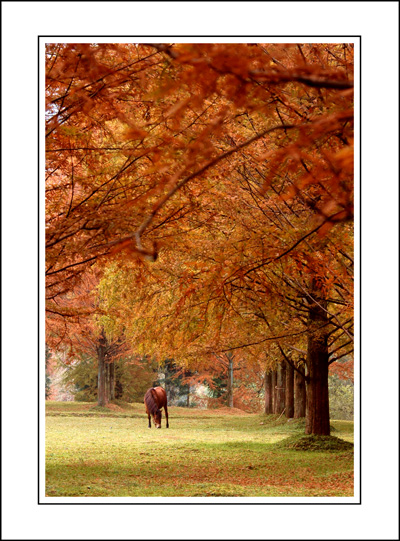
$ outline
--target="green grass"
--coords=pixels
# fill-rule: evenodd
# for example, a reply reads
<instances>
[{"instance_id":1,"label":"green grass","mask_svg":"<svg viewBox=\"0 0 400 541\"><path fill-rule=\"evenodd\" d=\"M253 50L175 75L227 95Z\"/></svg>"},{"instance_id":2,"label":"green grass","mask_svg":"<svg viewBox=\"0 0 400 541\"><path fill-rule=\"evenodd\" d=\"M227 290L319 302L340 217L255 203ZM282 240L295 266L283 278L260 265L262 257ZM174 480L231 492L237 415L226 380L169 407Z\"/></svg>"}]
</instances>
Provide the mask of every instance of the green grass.
<instances>
[{"instance_id":1,"label":"green grass","mask_svg":"<svg viewBox=\"0 0 400 541\"><path fill-rule=\"evenodd\" d=\"M353 496L353 451L343 443L353 441L353 423L349 421L332 421L333 436L321 444L315 441L307 447L310 437L304 437L304 420L288 421L283 417L248 414L234 410L200 410L170 407L170 428L166 431L164 417L162 430L148 429L143 405L118 403L106 408L98 408L94 403L46 402L46 496L131 497L177 496L266 497Z\"/></svg>"}]
</instances>

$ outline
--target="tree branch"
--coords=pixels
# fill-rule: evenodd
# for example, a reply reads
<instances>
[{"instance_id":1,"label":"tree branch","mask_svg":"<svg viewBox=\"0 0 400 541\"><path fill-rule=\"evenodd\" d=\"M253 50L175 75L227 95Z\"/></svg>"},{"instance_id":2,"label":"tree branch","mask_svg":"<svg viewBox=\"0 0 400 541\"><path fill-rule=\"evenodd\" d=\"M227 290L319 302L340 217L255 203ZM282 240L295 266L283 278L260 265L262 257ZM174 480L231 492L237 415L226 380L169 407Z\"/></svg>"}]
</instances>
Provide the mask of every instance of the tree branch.
<instances>
[{"instance_id":1,"label":"tree branch","mask_svg":"<svg viewBox=\"0 0 400 541\"><path fill-rule=\"evenodd\" d=\"M334 362L347 355L351 354L354 350L352 348L351 350L344 353L339 356L332 359L328 362L328 365L330 365Z\"/></svg>"},{"instance_id":2,"label":"tree branch","mask_svg":"<svg viewBox=\"0 0 400 541\"><path fill-rule=\"evenodd\" d=\"M303 125L297 125L290 124L286 125L281 125L266 129L258 134L238 145L224 152L223 153L207 162L204 166L187 176L179 182L164 195L155 205L152 211L145 219L136 231L127 237L125 239L135 239L137 251L145 255L150 256L154 262L157 257L157 253L155 251L151 252L143 248L141 241L141 236L154 219L157 214L169 199L179 190L190 181L200 176L208 170L224 159L244 148L268 134L274 131L300 128Z\"/></svg>"},{"instance_id":3,"label":"tree branch","mask_svg":"<svg viewBox=\"0 0 400 541\"><path fill-rule=\"evenodd\" d=\"M293 361L289 358L288 358L278 341L278 347L282 355L286 361L294 370L300 374L305 381L309 381L309 379L302 371L298 369Z\"/></svg>"}]
</instances>

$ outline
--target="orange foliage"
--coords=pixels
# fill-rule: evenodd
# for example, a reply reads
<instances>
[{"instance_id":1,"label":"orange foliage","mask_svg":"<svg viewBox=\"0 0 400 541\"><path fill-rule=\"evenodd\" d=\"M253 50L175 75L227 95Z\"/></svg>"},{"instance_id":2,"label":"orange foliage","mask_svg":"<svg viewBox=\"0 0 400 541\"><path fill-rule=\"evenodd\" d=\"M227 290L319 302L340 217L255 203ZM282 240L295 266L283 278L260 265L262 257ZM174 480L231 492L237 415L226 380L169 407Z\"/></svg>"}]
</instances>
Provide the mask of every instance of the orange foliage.
<instances>
[{"instance_id":1,"label":"orange foliage","mask_svg":"<svg viewBox=\"0 0 400 541\"><path fill-rule=\"evenodd\" d=\"M80 298L79 287L94 264L99 274L113 262L123 272L123 292L115 300L114 317L122 319L130 339L148 352L167 354L185 363L208 363L215 352L242 349L243 362L263 368L281 358L275 342L292 352L304 351L310 298L307 284L315 278L328 300L331 358L339 358L351 348L353 297L352 226L353 204L353 48L351 44L304 44L50 44L46 55L46 293L50 335L70 339L69 325L75 324L84 329L83 318L99 310L95 303Z\"/></svg>"}]
</instances>

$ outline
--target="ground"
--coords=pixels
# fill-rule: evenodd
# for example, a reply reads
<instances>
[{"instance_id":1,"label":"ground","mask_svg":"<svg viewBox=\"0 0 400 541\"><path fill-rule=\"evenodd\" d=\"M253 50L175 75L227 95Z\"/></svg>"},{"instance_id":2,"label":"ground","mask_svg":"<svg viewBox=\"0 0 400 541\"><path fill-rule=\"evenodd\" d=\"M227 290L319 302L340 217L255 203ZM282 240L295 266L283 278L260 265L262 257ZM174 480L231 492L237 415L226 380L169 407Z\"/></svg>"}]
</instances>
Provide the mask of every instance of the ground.
<instances>
[{"instance_id":1,"label":"ground","mask_svg":"<svg viewBox=\"0 0 400 541\"><path fill-rule=\"evenodd\" d=\"M154 497L230 496L241 497L277 496L281 497L336 496L353 496L353 447L344 443L353 441L353 423L349 421L332 421L332 438L327 441L314 441L308 446L304 444L304 420L287 420L283 417L249 414L237 409L202 410L170 407L170 428L166 430L164 416L161 430L147 428L147 418L142 404L113 404L108 408L98 408L94 404L70 402L46 402L46 496Z\"/></svg>"}]
</instances>

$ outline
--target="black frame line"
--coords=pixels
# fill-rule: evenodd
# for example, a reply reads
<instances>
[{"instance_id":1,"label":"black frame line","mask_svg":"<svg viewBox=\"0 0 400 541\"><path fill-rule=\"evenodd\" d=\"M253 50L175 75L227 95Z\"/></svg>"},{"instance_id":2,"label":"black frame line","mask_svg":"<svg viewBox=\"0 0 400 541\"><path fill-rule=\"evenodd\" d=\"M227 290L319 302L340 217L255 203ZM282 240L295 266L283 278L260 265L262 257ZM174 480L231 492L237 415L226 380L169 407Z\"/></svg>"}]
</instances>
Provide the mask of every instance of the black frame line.
<instances>
[{"instance_id":1,"label":"black frame line","mask_svg":"<svg viewBox=\"0 0 400 541\"><path fill-rule=\"evenodd\" d=\"M361 159L362 138L361 129L362 75L361 71L362 35L316 35L173 35L85 35L38 35L38 64L37 68L38 84L38 122L37 126L38 134L37 150L38 156L38 282L38 372L37 388L38 392L37 407L38 424L37 437L38 466L37 475L38 482L37 495L37 505L142 505L202 505L243 505L247 506L264 505L301 506L308 505L355 506L362 505L362 452L361 448L362 402L362 371L361 360L362 352L361 333L362 321L361 306L362 300L361 296L362 282L361 261L362 243L361 226L362 222L361 187L362 166ZM359 389L359 440L360 444L359 453L359 502L255 502L147 502L46 502L40 501L40 405L41 401L39 377L41 373L40 363L41 359L40 324L41 303L40 292L41 279L40 272L40 233L41 229L40 216L41 205L40 200L40 153L41 149L40 134L41 113L40 106L40 45L43 38L109 38L201 38L285 38L350 38L359 40L359 82L360 86L359 93L359 139L360 143L359 160L359 175L360 179L359 188L359 280L359 305L358 310L360 326L359 345L359 357L358 361L360 382Z\"/></svg>"}]
</instances>

